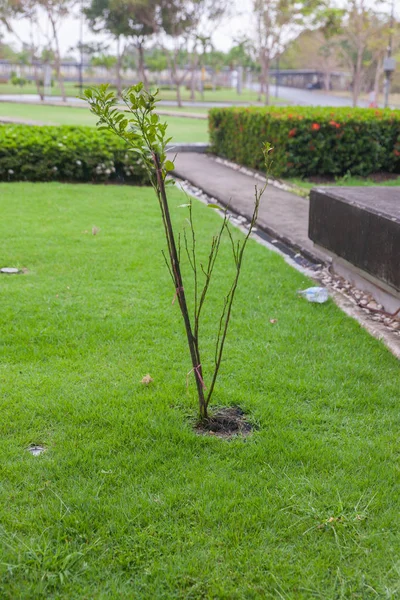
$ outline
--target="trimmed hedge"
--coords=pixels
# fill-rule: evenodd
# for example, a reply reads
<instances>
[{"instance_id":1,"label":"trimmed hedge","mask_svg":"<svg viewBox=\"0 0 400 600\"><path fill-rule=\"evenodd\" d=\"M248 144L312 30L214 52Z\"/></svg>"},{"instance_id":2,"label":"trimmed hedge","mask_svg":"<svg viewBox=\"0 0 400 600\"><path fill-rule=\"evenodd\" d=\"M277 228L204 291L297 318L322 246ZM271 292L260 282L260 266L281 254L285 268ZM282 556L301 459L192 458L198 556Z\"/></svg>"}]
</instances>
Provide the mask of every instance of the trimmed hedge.
<instances>
[{"instance_id":1,"label":"trimmed hedge","mask_svg":"<svg viewBox=\"0 0 400 600\"><path fill-rule=\"evenodd\" d=\"M349 172L353 175L365 176L375 172L384 171L400 173L400 111L356 108L294 107L271 107L253 108L214 108L209 111L209 127L212 152L246 166L262 170L264 166L261 148L262 142L267 141L274 145L273 156L272 174L276 176L305 177L313 175L334 175L341 176Z\"/></svg>"},{"instance_id":2,"label":"trimmed hedge","mask_svg":"<svg viewBox=\"0 0 400 600\"><path fill-rule=\"evenodd\" d=\"M126 144L114 135L106 131L99 131L90 127L64 126L44 126L10 125L0 125L0 181L33 181L103 182L112 181L140 184L147 183L147 177L142 164L137 160L136 155L128 150Z\"/></svg>"}]
</instances>

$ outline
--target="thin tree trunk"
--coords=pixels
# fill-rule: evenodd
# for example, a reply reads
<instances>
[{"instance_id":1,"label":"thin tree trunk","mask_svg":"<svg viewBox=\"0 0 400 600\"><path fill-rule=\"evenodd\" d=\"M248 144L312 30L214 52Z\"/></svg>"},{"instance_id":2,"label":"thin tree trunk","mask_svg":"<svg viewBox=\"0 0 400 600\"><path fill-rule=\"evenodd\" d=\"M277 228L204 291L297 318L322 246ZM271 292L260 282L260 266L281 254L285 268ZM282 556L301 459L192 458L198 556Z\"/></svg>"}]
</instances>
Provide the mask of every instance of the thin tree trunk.
<instances>
[{"instance_id":1,"label":"thin tree trunk","mask_svg":"<svg viewBox=\"0 0 400 600\"><path fill-rule=\"evenodd\" d=\"M190 100L193 101L195 100L196 84L196 78L198 62L198 56L196 51L194 48L193 52L191 64L191 72L190 93Z\"/></svg>"},{"instance_id":2,"label":"thin tree trunk","mask_svg":"<svg viewBox=\"0 0 400 600\"><path fill-rule=\"evenodd\" d=\"M178 107L182 107L181 91L180 88L180 81L177 81L176 85L177 99L177 103Z\"/></svg>"},{"instance_id":3,"label":"thin tree trunk","mask_svg":"<svg viewBox=\"0 0 400 600\"><path fill-rule=\"evenodd\" d=\"M358 103L358 99L360 94L361 84L362 66L362 62L363 48L358 47L357 52L357 58L355 68L353 84L353 107L356 107Z\"/></svg>"},{"instance_id":4,"label":"thin tree trunk","mask_svg":"<svg viewBox=\"0 0 400 600\"><path fill-rule=\"evenodd\" d=\"M65 89L63 78L61 72L61 56L58 37L57 32L56 23L50 10L48 13L49 19L52 27L54 40L56 49L55 58L55 64L57 79L59 83L62 99L63 102L66 102L66 98Z\"/></svg>"},{"instance_id":5,"label":"thin tree trunk","mask_svg":"<svg viewBox=\"0 0 400 600\"><path fill-rule=\"evenodd\" d=\"M265 87L265 105L269 105L270 101L270 93L269 78L269 74L270 64L269 57L264 57L263 66L264 75L263 75Z\"/></svg>"},{"instance_id":6,"label":"thin tree trunk","mask_svg":"<svg viewBox=\"0 0 400 600\"><path fill-rule=\"evenodd\" d=\"M175 83L176 87L177 103L178 107L182 107L182 101L181 96L180 85L182 82L182 78L178 77L177 53L175 50L172 61L171 76L173 82Z\"/></svg>"},{"instance_id":7,"label":"thin tree trunk","mask_svg":"<svg viewBox=\"0 0 400 600\"><path fill-rule=\"evenodd\" d=\"M37 91L41 101L44 101L44 87L40 85L40 81L38 75L37 68L35 65L34 70L34 78Z\"/></svg>"},{"instance_id":8,"label":"thin tree trunk","mask_svg":"<svg viewBox=\"0 0 400 600\"><path fill-rule=\"evenodd\" d=\"M160 158L156 153L153 157L156 168L158 185L160 192L160 203L161 203L167 237L173 275L176 287L176 292L184 321L192 363L193 371L196 382L198 395L200 415L202 419L207 419L207 406L204 394L204 386L199 352L197 343L192 330L180 268L180 264L174 236L173 230L161 167Z\"/></svg>"},{"instance_id":9,"label":"thin tree trunk","mask_svg":"<svg viewBox=\"0 0 400 600\"><path fill-rule=\"evenodd\" d=\"M115 39L117 39L117 51L116 72L116 79L117 93L120 98L122 91L121 68L121 64L122 60L121 61L120 43L120 38L119 36Z\"/></svg>"},{"instance_id":10,"label":"thin tree trunk","mask_svg":"<svg viewBox=\"0 0 400 600\"><path fill-rule=\"evenodd\" d=\"M138 64L141 81L142 81L146 90L148 89L148 82L145 71L144 55L144 51L143 44L139 43L137 47L138 50L139 64Z\"/></svg>"},{"instance_id":11,"label":"thin tree trunk","mask_svg":"<svg viewBox=\"0 0 400 600\"><path fill-rule=\"evenodd\" d=\"M383 70L383 65L382 60L378 57L374 81L374 91L375 101L378 103L380 89L380 85L381 77Z\"/></svg>"},{"instance_id":12,"label":"thin tree trunk","mask_svg":"<svg viewBox=\"0 0 400 600\"><path fill-rule=\"evenodd\" d=\"M330 91L331 85L331 72L330 70L326 70L324 73L324 90L326 91Z\"/></svg>"}]
</instances>

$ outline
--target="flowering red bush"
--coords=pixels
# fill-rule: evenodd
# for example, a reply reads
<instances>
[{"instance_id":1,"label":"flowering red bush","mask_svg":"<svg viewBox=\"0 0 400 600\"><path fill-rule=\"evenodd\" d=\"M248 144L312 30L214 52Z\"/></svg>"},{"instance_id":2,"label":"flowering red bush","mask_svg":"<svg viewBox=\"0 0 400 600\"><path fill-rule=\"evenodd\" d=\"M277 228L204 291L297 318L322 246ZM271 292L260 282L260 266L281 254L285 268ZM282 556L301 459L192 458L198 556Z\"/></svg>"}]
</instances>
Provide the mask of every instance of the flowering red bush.
<instances>
[{"instance_id":1,"label":"flowering red bush","mask_svg":"<svg viewBox=\"0 0 400 600\"><path fill-rule=\"evenodd\" d=\"M400 110L352 109L345 107L280 107L273 106L262 108L214 108L209 111L209 126L212 152L252 168L263 169L262 142L268 141L274 146L273 175L280 176L306 177L312 175L342 175L349 171L354 175L364 176L379 170L400 173Z\"/></svg>"}]
</instances>

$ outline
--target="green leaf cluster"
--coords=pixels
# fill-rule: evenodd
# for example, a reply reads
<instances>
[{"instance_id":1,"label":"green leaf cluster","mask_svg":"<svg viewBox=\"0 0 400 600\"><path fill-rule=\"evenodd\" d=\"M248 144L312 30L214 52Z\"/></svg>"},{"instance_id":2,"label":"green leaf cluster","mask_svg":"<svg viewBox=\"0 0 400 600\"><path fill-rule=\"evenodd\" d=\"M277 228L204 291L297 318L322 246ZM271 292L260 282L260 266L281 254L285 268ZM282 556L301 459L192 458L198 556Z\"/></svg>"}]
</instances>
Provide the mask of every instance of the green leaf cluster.
<instances>
[{"instance_id":1,"label":"green leaf cluster","mask_svg":"<svg viewBox=\"0 0 400 600\"><path fill-rule=\"evenodd\" d=\"M156 186L156 165L154 159L155 154L159 161L163 179L175 168L172 161L166 159L166 147L172 138L167 136L167 123L161 121L159 115L155 112L158 92L152 93L148 92L141 82L124 90L120 100L107 84L89 88L84 91L84 98L89 103L90 109L98 118L97 126L99 130L106 130L115 134L127 144L143 163L147 171L151 183Z\"/></svg>"},{"instance_id":2,"label":"green leaf cluster","mask_svg":"<svg viewBox=\"0 0 400 600\"><path fill-rule=\"evenodd\" d=\"M98 182L117 181L121 183L142 184L146 182L147 176L143 160L128 151L127 144L110 133L98 131L90 127L60 126L43 126L10 125L0 125L0 181L58 181L81 182Z\"/></svg>"},{"instance_id":3,"label":"green leaf cluster","mask_svg":"<svg viewBox=\"0 0 400 600\"><path fill-rule=\"evenodd\" d=\"M267 140L274 148L272 154L271 174L278 177L305 177L313 175L330 175L341 176L351 171L352 175L366 176L379 171L400 173L400 111L342 107L338 108L326 107L272 107L261 108L214 108L209 111L209 127L212 152L251 168L263 170L265 159L261 142Z\"/></svg>"}]
</instances>

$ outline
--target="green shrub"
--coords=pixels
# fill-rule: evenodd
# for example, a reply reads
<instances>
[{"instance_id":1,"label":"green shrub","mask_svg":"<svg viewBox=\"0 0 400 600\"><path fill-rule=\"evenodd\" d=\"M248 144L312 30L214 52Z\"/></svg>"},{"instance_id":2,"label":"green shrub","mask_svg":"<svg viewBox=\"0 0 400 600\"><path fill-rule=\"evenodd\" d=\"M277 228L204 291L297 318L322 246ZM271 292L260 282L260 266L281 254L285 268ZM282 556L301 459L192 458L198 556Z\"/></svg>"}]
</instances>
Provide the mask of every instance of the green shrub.
<instances>
[{"instance_id":1,"label":"green shrub","mask_svg":"<svg viewBox=\"0 0 400 600\"><path fill-rule=\"evenodd\" d=\"M9 125L0 125L0 181L59 181L82 182L99 182L114 181L141 184L148 180L142 164L128 148L125 142L106 131L99 131L91 127L61 126L57 127L45 126Z\"/></svg>"},{"instance_id":2,"label":"green shrub","mask_svg":"<svg viewBox=\"0 0 400 600\"><path fill-rule=\"evenodd\" d=\"M400 172L400 111L369 109L306 107L276 107L254 108L214 108L209 111L209 127L212 152L254 169L261 169L263 165L262 145L266 140L274 146L272 174L276 176L305 177L312 175L343 175L349 171L353 175L365 176L378 171Z\"/></svg>"}]
</instances>

